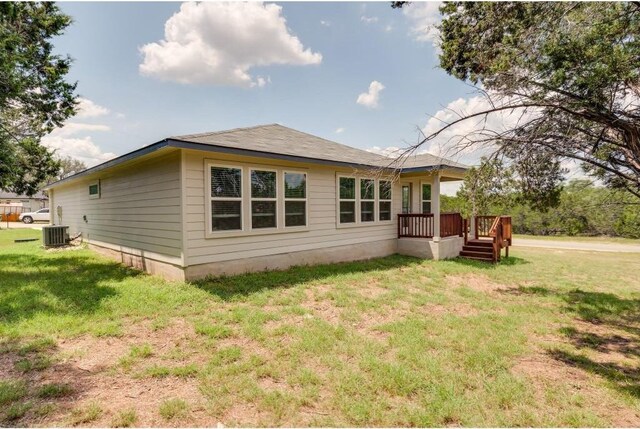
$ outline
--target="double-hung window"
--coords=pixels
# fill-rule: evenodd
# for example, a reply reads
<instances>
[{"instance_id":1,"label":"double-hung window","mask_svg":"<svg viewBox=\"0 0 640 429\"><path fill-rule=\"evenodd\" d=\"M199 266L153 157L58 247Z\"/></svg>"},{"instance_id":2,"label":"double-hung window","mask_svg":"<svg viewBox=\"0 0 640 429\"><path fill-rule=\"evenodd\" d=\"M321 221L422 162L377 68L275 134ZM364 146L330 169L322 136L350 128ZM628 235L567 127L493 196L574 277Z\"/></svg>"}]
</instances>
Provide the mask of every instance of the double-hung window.
<instances>
[{"instance_id":1,"label":"double-hung window","mask_svg":"<svg viewBox=\"0 0 640 429\"><path fill-rule=\"evenodd\" d=\"M360 222L375 222L375 179L360 179Z\"/></svg>"},{"instance_id":2,"label":"double-hung window","mask_svg":"<svg viewBox=\"0 0 640 429\"><path fill-rule=\"evenodd\" d=\"M242 230L242 168L211 166L210 170L211 194L211 231L219 231Z\"/></svg>"},{"instance_id":3,"label":"double-hung window","mask_svg":"<svg viewBox=\"0 0 640 429\"><path fill-rule=\"evenodd\" d=\"M356 223L356 179L347 177L339 177L339 219L341 224L350 223Z\"/></svg>"},{"instance_id":4,"label":"double-hung window","mask_svg":"<svg viewBox=\"0 0 640 429\"><path fill-rule=\"evenodd\" d=\"M251 225L252 229L269 228L277 228L277 172L266 170L251 170Z\"/></svg>"},{"instance_id":5,"label":"double-hung window","mask_svg":"<svg viewBox=\"0 0 640 429\"><path fill-rule=\"evenodd\" d=\"M422 213L431 213L431 184L422 184L422 191L421 195L422 201Z\"/></svg>"},{"instance_id":6,"label":"double-hung window","mask_svg":"<svg viewBox=\"0 0 640 429\"><path fill-rule=\"evenodd\" d=\"M385 180L379 180L379 221L387 221L391 220L392 191L392 186L391 181Z\"/></svg>"},{"instance_id":7,"label":"double-hung window","mask_svg":"<svg viewBox=\"0 0 640 429\"><path fill-rule=\"evenodd\" d=\"M306 226L306 179L306 173L284 172L284 200L285 222L285 227L297 227Z\"/></svg>"}]
</instances>

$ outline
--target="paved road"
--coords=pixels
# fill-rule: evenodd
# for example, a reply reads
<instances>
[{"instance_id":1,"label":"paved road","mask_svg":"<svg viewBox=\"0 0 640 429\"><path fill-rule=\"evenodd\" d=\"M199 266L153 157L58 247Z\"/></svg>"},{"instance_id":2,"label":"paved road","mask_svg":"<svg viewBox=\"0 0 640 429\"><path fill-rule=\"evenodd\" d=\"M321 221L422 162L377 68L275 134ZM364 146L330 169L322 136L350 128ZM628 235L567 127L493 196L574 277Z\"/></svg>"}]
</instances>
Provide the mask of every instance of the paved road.
<instances>
[{"instance_id":1,"label":"paved road","mask_svg":"<svg viewBox=\"0 0 640 429\"><path fill-rule=\"evenodd\" d=\"M25 224L22 222L8 222L8 229L26 229L30 228L42 230L42 226L48 225L48 223L40 222L29 224ZM0 222L0 228L3 229L7 229L7 222Z\"/></svg>"},{"instance_id":2,"label":"paved road","mask_svg":"<svg viewBox=\"0 0 640 429\"><path fill-rule=\"evenodd\" d=\"M532 247L557 249L576 250L613 252L640 253L640 245L627 244L611 243L584 242L578 241L557 241L547 240L527 239L513 238L514 247Z\"/></svg>"}]
</instances>

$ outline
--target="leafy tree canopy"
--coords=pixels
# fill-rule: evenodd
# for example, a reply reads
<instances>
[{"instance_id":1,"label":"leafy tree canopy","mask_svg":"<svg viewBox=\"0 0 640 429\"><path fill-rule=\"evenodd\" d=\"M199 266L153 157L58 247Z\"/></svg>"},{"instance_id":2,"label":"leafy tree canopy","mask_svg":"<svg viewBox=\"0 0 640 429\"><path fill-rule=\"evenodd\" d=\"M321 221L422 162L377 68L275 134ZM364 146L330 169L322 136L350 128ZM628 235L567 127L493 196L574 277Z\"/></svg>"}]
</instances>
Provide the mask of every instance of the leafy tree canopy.
<instances>
[{"instance_id":1,"label":"leafy tree canopy","mask_svg":"<svg viewBox=\"0 0 640 429\"><path fill-rule=\"evenodd\" d=\"M584 169L610 187L626 189L640 198L640 38L640 2L446 2L440 8L443 18L440 26L440 66L451 75L478 86L489 102L486 110L469 114L461 114L459 119L444 125L443 129L425 137L424 142L436 138L443 130L454 126L461 121L478 119L502 112L518 117L518 122L504 130L481 129L470 136L463 136L465 142L486 143L507 155L522 153L543 155L534 157L539 163L570 158L582 162ZM532 158L518 157L514 163L527 159L530 167L534 164ZM403 7L407 2L392 2L392 7Z\"/></svg>"},{"instance_id":2,"label":"leafy tree canopy","mask_svg":"<svg viewBox=\"0 0 640 429\"><path fill-rule=\"evenodd\" d=\"M522 234L545 235L583 235L594 236L601 235L640 238L640 202L633 196L624 190L615 190L601 186L596 186L589 180L571 180L560 192L557 205L542 212L521 201L517 192L503 194L498 198L489 200L481 214L503 214L512 216L514 232ZM466 194L461 191L454 197L443 195L441 199L443 211L464 211L469 209L470 202Z\"/></svg>"},{"instance_id":3,"label":"leafy tree canopy","mask_svg":"<svg viewBox=\"0 0 640 429\"><path fill-rule=\"evenodd\" d=\"M51 152L39 144L41 137L62 124L69 117L75 113L75 83L68 83L65 79L71 62L70 58L53 54L52 38L61 34L71 22L71 18L62 13L54 3L0 2L0 188L19 193L34 194L48 178L57 173L59 167Z\"/></svg>"},{"instance_id":4,"label":"leafy tree canopy","mask_svg":"<svg viewBox=\"0 0 640 429\"><path fill-rule=\"evenodd\" d=\"M440 26L442 51L440 62L442 68L460 79L481 85L490 94L497 94L499 99L490 110L527 109L518 124L505 132L484 136L501 147L517 151L544 152L541 162L549 156L581 160L588 171L613 187L624 187L640 198L640 38L640 4L631 2L612 3L604 2L447 2L441 8L443 20Z\"/></svg>"}]
</instances>

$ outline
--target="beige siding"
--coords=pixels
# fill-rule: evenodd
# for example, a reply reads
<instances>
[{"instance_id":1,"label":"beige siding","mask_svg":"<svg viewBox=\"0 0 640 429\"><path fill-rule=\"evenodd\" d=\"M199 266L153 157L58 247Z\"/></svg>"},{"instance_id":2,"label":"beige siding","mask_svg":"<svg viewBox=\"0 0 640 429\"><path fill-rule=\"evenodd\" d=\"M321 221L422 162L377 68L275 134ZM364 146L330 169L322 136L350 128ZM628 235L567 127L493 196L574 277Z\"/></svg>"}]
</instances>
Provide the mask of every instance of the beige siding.
<instances>
[{"instance_id":1,"label":"beige siding","mask_svg":"<svg viewBox=\"0 0 640 429\"><path fill-rule=\"evenodd\" d=\"M185 253L185 265L193 265L247 258L251 258L355 244L372 243L397 238L397 229L395 216L400 210L400 183L394 183L392 205L393 221L364 226L346 227L336 227L336 172L351 174L352 170L283 161L268 160L191 151L184 151L185 184L184 189L186 202L184 223L186 244ZM296 232L277 232L261 235L241 233L231 236L207 238L207 232L205 186L205 161L214 159L235 164L240 166L261 165L267 168L286 168L306 171L308 176L307 182L308 200L308 230Z\"/></svg>"},{"instance_id":2,"label":"beige siding","mask_svg":"<svg viewBox=\"0 0 640 429\"><path fill-rule=\"evenodd\" d=\"M81 232L84 239L92 243L163 261L182 265L182 228L180 151L173 151L124 167L117 167L91 177L55 187L52 210L54 214L54 223L69 225L71 234ZM100 179L100 198L90 199L88 193L88 185ZM62 219L57 214L57 206L62 206ZM83 221L83 216L87 216L87 221Z\"/></svg>"}]
</instances>

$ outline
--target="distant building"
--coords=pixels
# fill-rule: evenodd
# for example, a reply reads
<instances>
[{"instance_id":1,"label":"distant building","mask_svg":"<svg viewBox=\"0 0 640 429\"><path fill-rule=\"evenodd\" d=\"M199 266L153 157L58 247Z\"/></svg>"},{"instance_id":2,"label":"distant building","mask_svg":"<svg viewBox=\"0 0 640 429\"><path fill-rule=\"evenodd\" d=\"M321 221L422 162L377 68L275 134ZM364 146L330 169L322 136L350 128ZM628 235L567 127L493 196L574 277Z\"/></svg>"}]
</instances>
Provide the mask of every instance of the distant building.
<instances>
[{"instance_id":1,"label":"distant building","mask_svg":"<svg viewBox=\"0 0 640 429\"><path fill-rule=\"evenodd\" d=\"M48 207L49 199L45 191L41 191L30 197L25 195L21 195L0 191L0 204L7 205L17 206L21 204L22 208L22 212L30 212L38 210L42 208Z\"/></svg>"}]
</instances>

